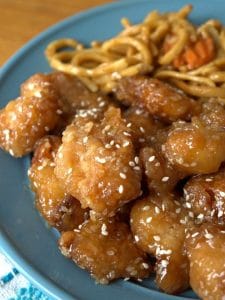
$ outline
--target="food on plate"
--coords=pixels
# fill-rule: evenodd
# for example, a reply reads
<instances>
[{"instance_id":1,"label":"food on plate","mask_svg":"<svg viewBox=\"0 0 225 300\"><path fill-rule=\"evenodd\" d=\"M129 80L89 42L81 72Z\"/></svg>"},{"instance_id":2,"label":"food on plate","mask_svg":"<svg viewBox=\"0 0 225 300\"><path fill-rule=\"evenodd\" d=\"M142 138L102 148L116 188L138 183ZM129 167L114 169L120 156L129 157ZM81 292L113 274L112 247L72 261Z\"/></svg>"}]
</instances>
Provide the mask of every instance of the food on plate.
<instances>
[{"instance_id":1,"label":"food on plate","mask_svg":"<svg viewBox=\"0 0 225 300\"><path fill-rule=\"evenodd\" d=\"M134 105L144 107L151 114L169 123L175 121L179 119L185 120L189 120L194 115L198 114L200 108L200 104L196 101L186 96L182 91L177 89L172 86L162 82L160 80L139 75L139 76L126 77L120 80L116 89L116 94L117 98L123 102L128 105Z\"/></svg>"},{"instance_id":2,"label":"food on plate","mask_svg":"<svg viewBox=\"0 0 225 300\"><path fill-rule=\"evenodd\" d=\"M133 24L125 17L121 21L123 29L120 33L108 40L100 42L94 40L91 44L91 47L86 47L76 40L70 38L53 41L47 46L45 53L48 60L53 69L78 76L87 86L90 90L95 91L100 90L106 93L113 91L121 78L141 74L149 74L153 77L165 80L186 92L188 95L207 98L214 97L225 98L225 92L224 88L225 78L224 68L225 64L225 30L223 25L217 20L210 19L201 25L197 26L187 19L192 9L192 5L187 5L177 12L161 13L155 10L150 12L140 24Z\"/></svg>"},{"instance_id":3,"label":"food on plate","mask_svg":"<svg viewBox=\"0 0 225 300\"><path fill-rule=\"evenodd\" d=\"M54 128L59 120L59 116L60 108L56 92L48 75L40 74L36 74L27 80L21 87L21 96L16 99L9 102L6 107L0 110L0 141L1 147L15 157L20 157L33 151L35 144L40 138L44 136Z\"/></svg>"},{"instance_id":4,"label":"food on plate","mask_svg":"<svg viewBox=\"0 0 225 300\"><path fill-rule=\"evenodd\" d=\"M186 201L186 206L188 206L195 215L199 222L208 221L214 220L215 222L224 224L225 218L225 172L224 168L219 171L215 173L211 174L203 175L197 175L193 177L188 181L184 187L184 197Z\"/></svg>"},{"instance_id":5,"label":"food on plate","mask_svg":"<svg viewBox=\"0 0 225 300\"><path fill-rule=\"evenodd\" d=\"M189 264L184 247L185 235L185 230L188 224L190 218L182 203L178 197L174 197L168 194L167 196L150 196L141 200L136 201L131 211L131 220L130 218L131 228L137 245L144 251L156 257L156 264L155 268L156 274L156 282L160 289L161 289L165 292L174 294L184 290L189 287Z\"/></svg>"},{"instance_id":6,"label":"food on plate","mask_svg":"<svg viewBox=\"0 0 225 300\"><path fill-rule=\"evenodd\" d=\"M225 291L224 229L225 189L225 29L218 20L210 20L197 27L186 19L191 9L189 5L177 12L160 14L156 11L151 12L140 24L132 25L128 19L122 19L124 30L112 39L101 42L93 42L90 48L86 48L75 40L65 39L54 41L47 46L46 55L50 65L57 71L50 74L35 74L22 85L20 96L0 110L0 147L14 156L18 157L34 152L28 173L37 209L50 226L57 228L60 234L59 247L62 253L82 268L88 270L98 283L106 284L118 278L141 281L155 272L157 285L164 293L177 294L191 287L202 299L223 299Z\"/></svg>"},{"instance_id":7,"label":"food on plate","mask_svg":"<svg viewBox=\"0 0 225 300\"><path fill-rule=\"evenodd\" d=\"M93 220L89 220L83 223L78 230L64 232L59 241L59 246L63 254L68 257L73 259L81 268L87 269L94 278L100 283L105 284L117 278L123 277L127 279L131 278L140 279L148 277L152 269L151 265L148 261L146 253L137 247L133 240L133 237L127 224L113 219Z\"/></svg>"},{"instance_id":8,"label":"food on plate","mask_svg":"<svg viewBox=\"0 0 225 300\"><path fill-rule=\"evenodd\" d=\"M189 233L186 243L187 251L190 263L190 283L194 291L203 299L223 299L224 295L225 271L224 272L225 260L225 227L210 223L206 223L194 229Z\"/></svg>"},{"instance_id":9,"label":"food on plate","mask_svg":"<svg viewBox=\"0 0 225 300\"><path fill-rule=\"evenodd\" d=\"M38 210L49 224L50 225L56 227L59 231L71 230L79 226L85 220L88 215L88 210L82 209L79 201L67 193L66 192L64 187L54 173L55 165L55 157L58 149L61 144L61 138L56 136L45 136L37 142L31 164L28 173L32 189L36 195L36 206Z\"/></svg>"},{"instance_id":10,"label":"food on plate","mask_svg":"<svg viewBox=\"0 0 225 300\"><path fill-rule=\"evenodd\" d=\"M83 208L87 207L104 215L108 215L126 203L138 197L141 193L141 170L139 164L139 157L136 155L131 136L131 131L127 125L126 121L121 117L121 112L119 108L110 107L105 113L103 119L99 121L93 120L92 116L83 117L78 114L73 123L67 127L63 133L62 144L57 152L55 174L63 183L68 193L80 200Z\"/></svg>"}]
</instances>

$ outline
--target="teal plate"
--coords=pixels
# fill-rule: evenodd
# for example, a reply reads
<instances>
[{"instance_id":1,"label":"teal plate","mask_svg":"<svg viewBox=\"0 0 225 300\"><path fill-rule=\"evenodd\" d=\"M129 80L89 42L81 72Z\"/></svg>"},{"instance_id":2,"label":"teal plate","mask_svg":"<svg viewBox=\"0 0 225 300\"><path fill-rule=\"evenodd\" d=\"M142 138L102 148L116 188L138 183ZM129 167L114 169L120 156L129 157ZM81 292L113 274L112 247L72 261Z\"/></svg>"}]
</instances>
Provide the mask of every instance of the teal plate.
<instances>
[{"instance_id":1,"label":"teal plate","mask_svg":"<svg viewBox=\"0 0 225 300\"><path fill-rule=\"evenodd\" d=\"M113 300L117 299L144 300L196 299L196 295L191 291L187 291L178 297L164 294L157 290L154 284L154 278L139 283L127 282L119 280L107 286L96 285L87 272L83 271L61 255L57 247L57 232L48 228L35 209L33 195L30 191L27 176L27 170L30 158L15 159L0 150L0 248L26 277L53 299L86 299L97 300L102 299ZM75 38L86 44L93 40L102 40L113 36L121 30L120 19L125 16L129 18L134 23L141 21L150 10L155 9L162 11L176 10L182 7L186 1L178 0L125 0L93 9L70 18L52 27L31 41L11 58L1 70L0 77L0 106L2 107L11 99L17 97L20 84L31 75L38 72L49 72L50 70L43 53L46 46L52 40L65 37ZM210 18L217 18L223 21L224 17L225 2L218 0L211 1L201 0L193 0L194 8L192 15L192 22L200 23Z\"/></svg>"}]
</instances>

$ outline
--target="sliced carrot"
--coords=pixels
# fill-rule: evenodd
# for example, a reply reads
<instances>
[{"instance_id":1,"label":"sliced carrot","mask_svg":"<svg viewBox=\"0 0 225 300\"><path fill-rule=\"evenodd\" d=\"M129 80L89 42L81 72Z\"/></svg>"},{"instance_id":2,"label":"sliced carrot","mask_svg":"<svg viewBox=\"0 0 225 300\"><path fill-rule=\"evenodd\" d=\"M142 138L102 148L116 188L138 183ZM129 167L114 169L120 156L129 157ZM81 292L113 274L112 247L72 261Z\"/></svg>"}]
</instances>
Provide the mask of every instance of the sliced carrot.
<instances>
[{"instance_id":1,"label":"sliced carrot","mask_svg":"<svg viewBox=\"0 0 225 300\"><path fill-rule=\"evenodd\" d=\"M211 61L215 57L216 51L214 42L212 38L208 36L209 37L205 37L199 36L199 37L196 42L190 42L179 55L175 58L173 62L173 66L176 68L180 68L182 66L186 66L190 70L197 68ZM166 53L173 45L169 44L171 43L166 42L163 46L164 53Z\"/></svg>"}]
</instances>

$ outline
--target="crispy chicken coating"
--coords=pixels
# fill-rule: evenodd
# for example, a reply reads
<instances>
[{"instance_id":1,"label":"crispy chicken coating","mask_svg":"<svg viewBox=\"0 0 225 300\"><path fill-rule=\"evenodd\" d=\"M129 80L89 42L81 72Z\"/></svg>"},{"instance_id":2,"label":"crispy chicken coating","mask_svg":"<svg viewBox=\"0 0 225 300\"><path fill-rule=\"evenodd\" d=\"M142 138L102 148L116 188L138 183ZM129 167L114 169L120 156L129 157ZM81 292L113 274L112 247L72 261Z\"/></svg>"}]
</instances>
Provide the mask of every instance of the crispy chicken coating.
<instances>
[{"instance_id":1,"label":"crispy chicken coating","mask_svg":"<svg viewBox=\"0 0 225 300\"><path fill-rule=\"evenodd\" d=\"M136 202L131 211L131 229L134 235L135 240L138 246L144 251L156 257L156 282L160 289L161 289L165 292L172 294L180 292L186 289L189 284L189 266L186 254L184 250L185 229L190 219L186 211L183 207L181 202L172 198L172 196L164 196L162 197L149 197Z\"/></svg>"},{"instance_id":2,"label":"crispy chicken coating","mask_svg":"<svg viewBox=\"0 0 225 300\"><path fill-rule=\"evenodd\" d=\"M218 170L221 164L225 159L225 130L204 125L198 118L192 120L192 123L178 122L174 123L165 143L162 147L162 149L169 162L175 166L179 170L187 174L205 174L215 172Z\"/></svg>"},{"instance_id":3,"label":"crispy chicken coating","mask_svg":"<svg viewBox=\"0 0 225 300\"><path fill-rule=\"evenodd\" d=\"M58 112L60 112L57 94L51 81L48 75L36 74L26 81L21 88L22 96L8 103L6 107L0 110L0 147L14 156L19 157L27 154L33 151L36 141L45 135L55 127L59 119L59 115Z\"/></svg>"},{"instance_id":4,"label":"crispy chicken coating","mask_svg":"<svg viewBox=\"0 0 225 300\"><path fill-rule=\"evenodd\" d=\"M170 164L162 153L162 152L157 151L152 147L146 147L141 149L140 154L140 160L143 167L144 172L146 181L150 192L154 192L159 195L161 194L165 194L172 191L178 182L184 177L185 177L183 173L175 169L173 165Z\"/></svg>"},{"instance_id":5,"label":"crispy chicken coating","mask_svg":"<svg viewBox=\"0 0 225 300\"><path fill-rule=\"evenodd\" d=\"M88 215L88 211L81 208L80 202L66 193L63 184L55 177L54 170L55 165L54 160L57 151L61 143L61 138L53 136L48 136L41 139L38 143L36 147L30 168L28 172L32 189L36 195L36 206L39 211L47 222L61 231L64 230L71 230L75 228L79 225L84 222Z\"/></svg>"},{"instance_id":6,"label":"crispy chicken coating","mask_svg":"<svg viewBox=\"0 0 225 300\"><path fill-rule=\"evenodd\" d=\"M84 223L80 229L63 233L60 239L59 244L61 250L64 255L72 259L82 268L87 269L97 282L104 284L106 284L115 279L120 278L130 278L139 279L148 277L151 270L151 267L147 260L146 254L136 246L133 240L132 235L127 224L123 222L116 221L112 219L106 219L108 220L96 221L90 220Z\"/></svg>"},{"instance_id":7,"label":"crispy chicken coating","mask_svg":"<svg viewBox=\"0 0 225 300\"><path fill-rule=\"evenodd\" d=\"M186 241L186 245L188 254L188 257L190 261L190 284L194 291L199 295L201 299L206 300L224 299L225 291L225 227L219 227L218 225L206 223L197 228L193 229Z\"/></svg>"},{"instance_id":8,"label":"crispy chicken coating","mask_svg":"<svg viewBox=\"0 0 225 300\"><path fill-rule=\"evenodd\" d=\"M106 110L110 102L109 98L107 96L100 93L94 93L89 90L77 77L61 72L55 72L51 74L51 78L57 91L63 105L63 109L64 113L75 114L79 110L92 110L92 114L97 114Z\"/></svg>"},{"instance_id":9,"label":"crispy chicken coating","mask_svg":"<svg viewBox=\"0 0 225 300\"><path fill-rule=\"evenodd\" d=\"M213 174L205 175L199 175L195 176L188 181L184 188L184 195L186 202L186 206L190 208L193 212L197 218L199 222L206 220L210 221L213 220L216 222L223 223L225 222L225 170L223 169L218 172Z\"/></svg>"},{"instance_id":10,"label":"crispy chicken coating","mask_svg":"<svg viewBox=\"0 0 225 300\"><path fill-rule=\"evenodd\" d=\"M56 156L56 165L55 172L57 176L65 185L67 192L79 200L84 208L88 207L99 213L106 215L113 212L120 207L131 200L135 199L141 192L141 173L139 163L139 157L135 153L131 138L131 134L129 128L127 128L125 120L122 119L120 110L112 107L106 112L102 121L98 122L88 117L79 117L75 119L74 123L67 127L63 134L63 142Z\"/></svg>"},{"instance_id":11,"label":"crispy chicken coating","mask_svg":"<svg viewBox=\"0 0 225 300\"><path fill-rule=\"evenodd\" d=\"M203 104L202 107L202 111L199 117L202 122L207 126L212 126L210 127L221 129L221 130L225 129L225 110L224 106L220 104L216 101L213 99L211 99Z\"/></svg>"},{"instance_id":12,"label":"crispy chicken coating","mask_svg":"<svg viewBox=\"0 0 225 300\"><path fill-rule=\"evenodd\" d=\"M156 117L158 117L165 121L170 123L179 119L185 120L189 120L191 116L199 114L200 110L200 106L198 102L192 99L187 96L180 90L168 84L157 79L151 78L147 76L142 76L138 76L128 77L123 78L119 81L118 86L116 91L116 95L118 99L123 101L125 104L138 106L146 108L150 113Z\"/></svg>"},{"instance_id":13,"label":"crispy chicken coating","mask_svg":"<svg viewBox=\"0 0 225 300\"><path fill-rule=\"evenodd\" d=\"M152 140L152 138L156 133L158 129L163 127L163 124L157 120L154 119L147 110L139 107L130 107L124 112L123 116L127 121L127 127L130 128L134 144L139 150L139 148L149 144Z\"/></svg>"}]
</instances>

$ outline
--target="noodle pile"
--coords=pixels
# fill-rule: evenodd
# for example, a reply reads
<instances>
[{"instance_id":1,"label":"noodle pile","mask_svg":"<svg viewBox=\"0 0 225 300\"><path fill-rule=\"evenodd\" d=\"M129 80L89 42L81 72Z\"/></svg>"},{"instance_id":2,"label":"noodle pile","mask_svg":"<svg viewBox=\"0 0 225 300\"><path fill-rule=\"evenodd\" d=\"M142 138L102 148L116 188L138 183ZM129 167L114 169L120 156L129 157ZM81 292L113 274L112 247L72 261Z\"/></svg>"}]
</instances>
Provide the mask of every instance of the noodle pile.
<instances>
[{"instance_id":1,"label":"noodle pile","mask_svg":"<svg viewBox=\"0 0 225 300\"><path fill-rule=\"evenodd\" d=\"M51 42L47 47L45 53L51 67L56 70L75 75L80 78L91 91L95 91L100 90L106 93L113 91L119 79L126 76L132 76L138 74L149 74L163 80L169 81L189 94L193 96L206 98L211 97L216 97L220 99L225 99L225 28L216 20L209 20L202 25L197 27L192 24L187 18L192 9L191 5L187 5L177 12L161 14L156 11L150 12L141 24L132 25L128 19L124 18L121 21L124 28L117 36L103 42L92 42L91 47L87 48L76 40L70 39L62 39Z\"/></svg>"}]
</instances>

